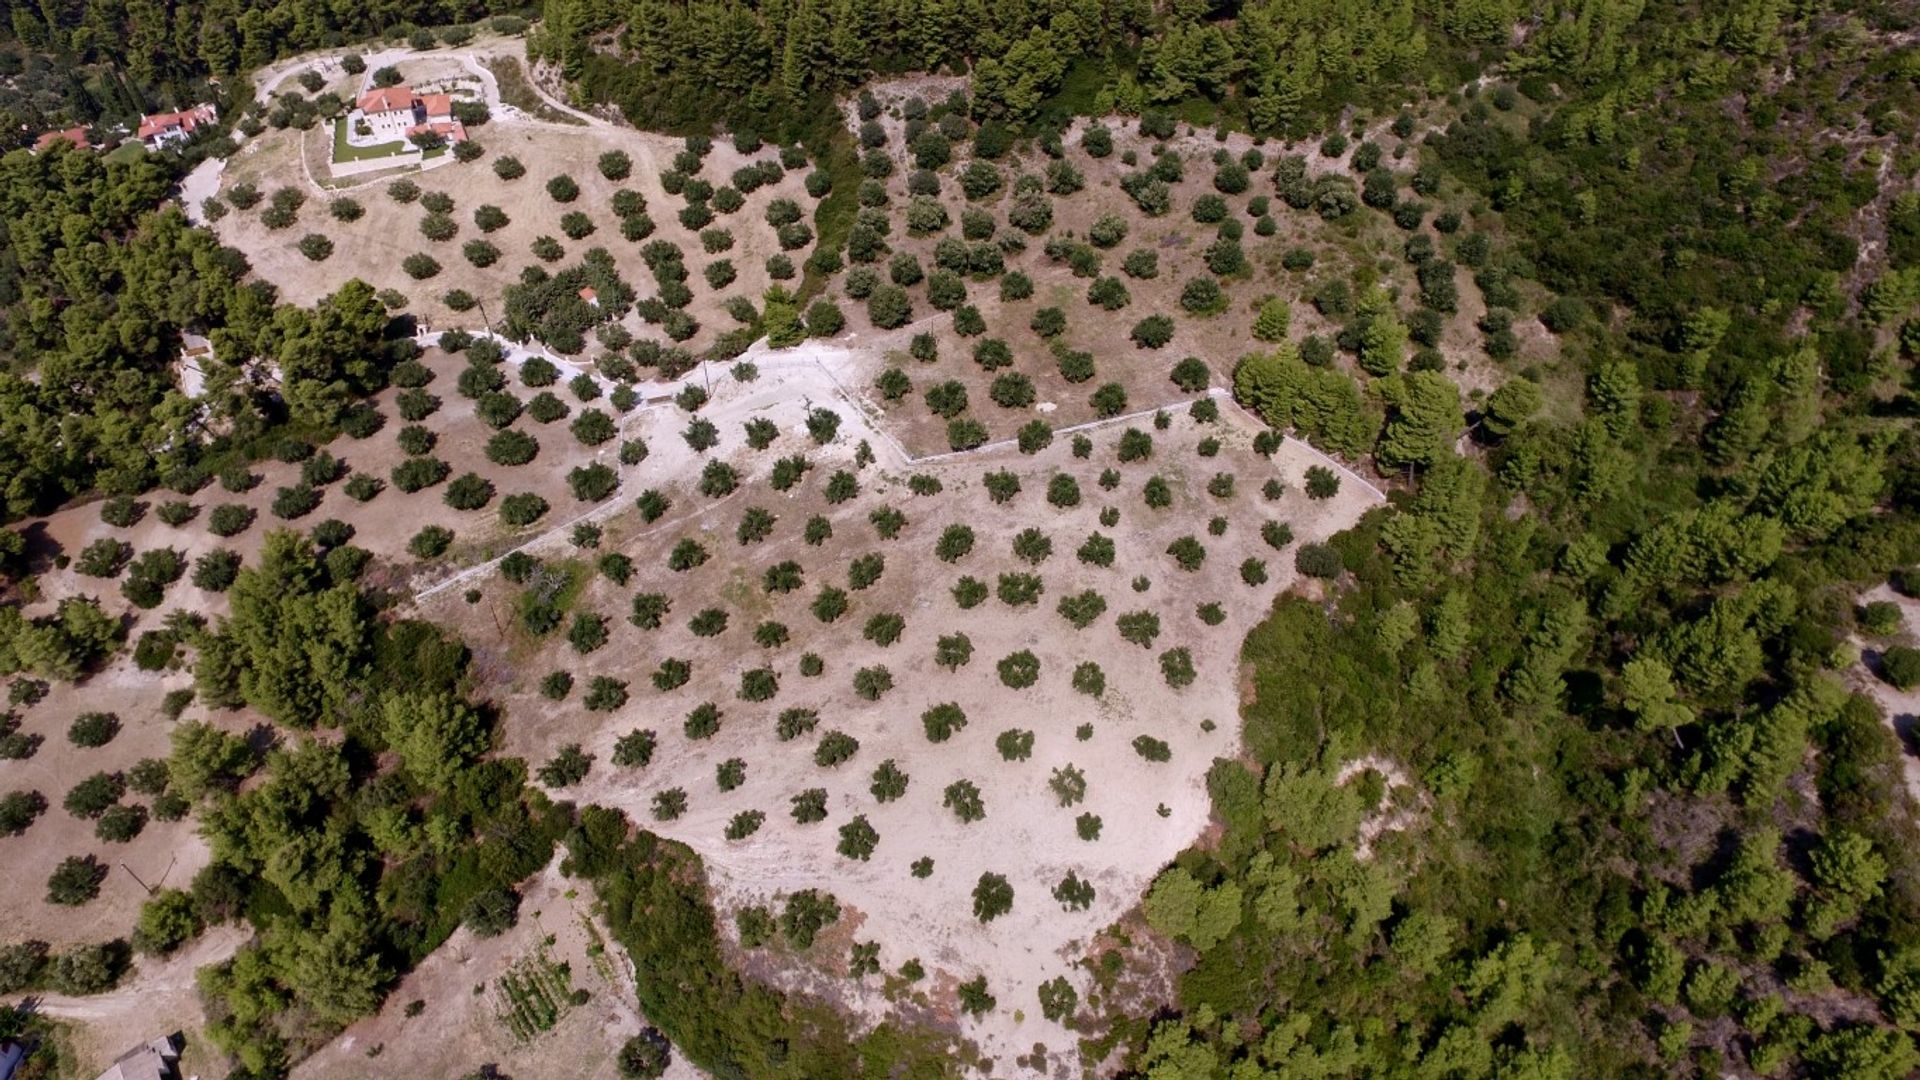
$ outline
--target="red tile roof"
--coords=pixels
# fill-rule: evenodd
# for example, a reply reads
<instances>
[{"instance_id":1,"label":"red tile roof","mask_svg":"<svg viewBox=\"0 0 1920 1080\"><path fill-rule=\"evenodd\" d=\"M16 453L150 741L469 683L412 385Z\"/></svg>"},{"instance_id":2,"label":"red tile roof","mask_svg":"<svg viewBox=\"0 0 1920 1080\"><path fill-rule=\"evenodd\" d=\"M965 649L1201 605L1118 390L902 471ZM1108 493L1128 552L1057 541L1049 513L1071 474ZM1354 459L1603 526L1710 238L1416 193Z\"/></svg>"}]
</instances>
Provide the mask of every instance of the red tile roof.
<instances>
[{"instance_id":1,"label":"red tile roof","mask_svg":"<svg viewBox=\"0 0 1920 1080\"><path fill-rule=\"evenodd\" d=\"M376 89L361 95L356 102L356 107L363 112L375 113L405 110L410 111L414 108L416 97L410 87L403 84L390 87Z\"/></svg>"},{"instance_id":2,"label":"red tile roof","mask_svg":"<svg viewBox=\"0 0 1920 1080\"><path fill-rule=\"evenodd\" d=\"M38 137L33 145L33 151L42 152L55 143L65 141L78 148L85 149L90 147L85 126L77 126L66 130L44 132Z\"/></svg>"},{"instance_id":3,"label":"red tile roof","mask_svg":"<svg viewBox=\"0 0 1920 1080\"><path fill-rule=\"evenodd\" d=\"M145 141L155 136L177 131L191 133L201 124L214 122L217 118L217 111L213 105L204 103L185 110L143 116L137 132L138 139Z\"/></svg>"},{"instance_id":4,"label":"red tile roof","mask_svg":"<svg viewBox=\"0 0 1920 1080\"><path fill-rule=\"evenodd\" d=\"M411 126L404 133L409 137L424 131L432 131L440 135L449 143L458 143L466 140L464 126L458 121L439 120Z\"/></svg>"},{"instance_id":5,"label":"red tile roof","mask_svg":"<svg viewBox=\"0 0 1920 1080\"><path fill-rule=\"evenodd\" d=\"M418 100L428 118L443 117L450 117L452 113L452 99L448 93L422 95Z\"/></svg>"},{"instance_id":6,"label":"red tile roof","mask_svg":"<svg viewBox=\"0 0 1920 1080\"><path fill-rule=\"evenodd\" d=\"M579 297L584 301L597 304L597 292L590 286L588 287L582 287L578 292Z\"/></svg>"}]
</instances>

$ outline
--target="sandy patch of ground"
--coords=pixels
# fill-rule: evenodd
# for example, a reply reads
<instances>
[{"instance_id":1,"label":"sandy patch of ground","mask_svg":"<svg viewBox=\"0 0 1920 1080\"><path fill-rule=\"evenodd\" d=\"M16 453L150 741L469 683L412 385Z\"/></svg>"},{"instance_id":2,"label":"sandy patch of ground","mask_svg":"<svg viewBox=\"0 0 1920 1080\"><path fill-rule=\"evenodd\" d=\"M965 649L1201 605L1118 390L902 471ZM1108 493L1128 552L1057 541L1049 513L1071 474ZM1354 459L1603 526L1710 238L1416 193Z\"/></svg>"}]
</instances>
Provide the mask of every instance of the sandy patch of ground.
<instances>
[{"instance_id":1,"label":"sandy patch of ground","mask_svg":"<svg viewBox=\"0 0 1920 1080\"><path fill-rule=\"evenodd\" d=\"M1413 827L1430 804L1430 800L1414 783L1409 773L1397 762L1379 755L1365 755L1343 763L1335 775L1335 784L1346 785L1370 771L1380 776L1384 790L1378 803L1370 808L1358 829L1355 858L1360 861L1369 861L1379 837L1390 832L1403 832Z\"/></svg>"}]
</instances>

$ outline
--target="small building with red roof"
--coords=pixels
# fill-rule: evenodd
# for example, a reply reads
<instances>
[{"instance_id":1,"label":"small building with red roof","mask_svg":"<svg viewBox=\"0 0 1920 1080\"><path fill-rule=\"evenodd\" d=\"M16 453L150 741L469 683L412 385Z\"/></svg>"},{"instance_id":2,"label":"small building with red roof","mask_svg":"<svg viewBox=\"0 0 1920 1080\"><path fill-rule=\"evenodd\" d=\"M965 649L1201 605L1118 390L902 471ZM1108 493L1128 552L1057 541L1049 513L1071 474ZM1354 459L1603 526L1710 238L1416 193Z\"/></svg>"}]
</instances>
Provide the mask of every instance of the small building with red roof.
<instances>
[{"instance_id":1,"label":"small building with red roof","mask_svg":"<svg viewBox=\"0 0 1920 1080\"><path fill-rule=\"evenodd\" d=\"M32 151L37 154L43 152L56 143L66 142L79 149L90 149L91 145L87 133L87 128L83 125L63 130L44 132L33 142Z\"/></svg>"}]
</instances>

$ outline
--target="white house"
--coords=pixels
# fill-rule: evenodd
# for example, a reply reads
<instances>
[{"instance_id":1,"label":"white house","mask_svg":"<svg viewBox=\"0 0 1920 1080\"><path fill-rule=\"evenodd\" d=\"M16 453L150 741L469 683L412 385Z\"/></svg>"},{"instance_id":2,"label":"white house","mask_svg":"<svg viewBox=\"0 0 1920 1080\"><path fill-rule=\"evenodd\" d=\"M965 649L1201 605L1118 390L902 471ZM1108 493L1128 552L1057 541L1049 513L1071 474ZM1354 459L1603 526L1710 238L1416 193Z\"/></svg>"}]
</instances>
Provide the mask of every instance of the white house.
<instances>
[{"instance_id":1,"label":"white house","mask_svg":"<svg viewBox=\"0 0 1920 1080\"><path fill-rule=\"evenodd\" d=\"M418 95L406 84L370 90L356 100L357 121L364 122L373 137L382 141L410 140L419 133L431 131L449 143L463 142L466 138L463 126L453 115L451 95L445 94Z\"/></svg>"}]
</instances>

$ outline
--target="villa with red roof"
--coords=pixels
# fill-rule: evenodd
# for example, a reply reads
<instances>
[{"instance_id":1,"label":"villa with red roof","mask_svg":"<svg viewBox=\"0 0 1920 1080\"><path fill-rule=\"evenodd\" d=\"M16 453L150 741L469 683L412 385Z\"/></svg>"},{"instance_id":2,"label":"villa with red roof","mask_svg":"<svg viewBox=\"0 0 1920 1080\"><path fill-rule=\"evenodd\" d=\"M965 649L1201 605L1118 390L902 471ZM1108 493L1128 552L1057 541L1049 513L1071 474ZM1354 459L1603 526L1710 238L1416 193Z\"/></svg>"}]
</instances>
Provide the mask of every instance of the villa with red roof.
<instances>
[{"instance_id":1,"label":"villa with red roof","mask_svg":"<svg viewBox=\"0 0 1920 1080\"><path fill-rule=\"evenodd\" d=\"M200 127L214 124L218 117L216 106L210 103L202 103L185 110L143 116L137 132L138 139L151 149L160 149L173 144L186 141Z\"/></svg>"},{"instance_id":2,"label":"villa with red roof","mask_svg":"<svg viewBox=\"0 0 1920 1080\"><path fill-rule=\"evenodd\" d=\"M420 95L405 84L369 90L356 100L357 122L363 122L373 138L384 140L410 139L423 132L431 131L449 143L463 142L466 138L463 126L453 115L451 95L445 93Z\"/></svg>"}]
</instances>

